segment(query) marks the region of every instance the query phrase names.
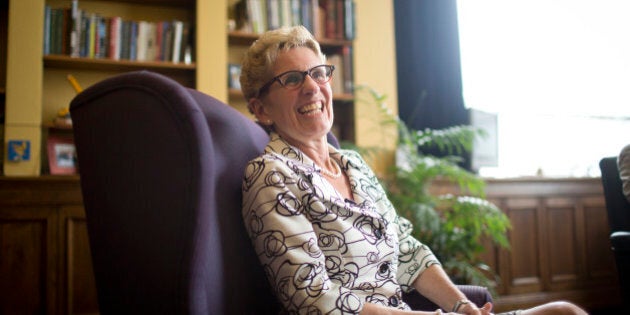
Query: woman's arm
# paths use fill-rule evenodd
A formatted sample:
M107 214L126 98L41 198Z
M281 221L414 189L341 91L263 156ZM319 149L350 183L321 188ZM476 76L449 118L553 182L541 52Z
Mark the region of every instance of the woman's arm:
M414 288L423 295L438 305L443 309L457 313L464 314L489 314L492 307L491 303L488 303L481 308L479 308L473 303L467 300L466 296L453 283L440 265L432 265L417 277L413 284ZM460 304L457 310L452 310L459 300ZM460 303L465 300L464 304Z

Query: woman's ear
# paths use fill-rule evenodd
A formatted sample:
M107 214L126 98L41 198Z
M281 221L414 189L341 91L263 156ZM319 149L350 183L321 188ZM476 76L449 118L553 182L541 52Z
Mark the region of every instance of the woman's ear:
M264 124L269 120L266 110L261 100L257 98L251 98L248 103L248 107L249 109L255 116L258 121Z

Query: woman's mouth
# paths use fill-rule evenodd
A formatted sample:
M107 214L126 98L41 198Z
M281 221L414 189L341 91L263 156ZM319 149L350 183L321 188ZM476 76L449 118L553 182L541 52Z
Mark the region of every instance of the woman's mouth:
M298 112L301 114L309 114L313 113L317 111L321 111L322 109L322 108L321 104L317 103L313 103L302 107L298 109Z

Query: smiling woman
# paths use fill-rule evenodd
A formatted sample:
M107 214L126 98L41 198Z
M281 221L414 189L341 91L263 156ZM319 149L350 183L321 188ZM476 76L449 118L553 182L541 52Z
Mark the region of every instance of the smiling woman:
M630 94L626 93L630 82L630 18L630 2L619 0L602 1L590 0L498 0L464 1L457 2L464 102L467 107L497 113L499 166L479 170L483 176L504 177L537 175L552 176L599 176L597 163L602 156L616 155L622 147L630 141Z

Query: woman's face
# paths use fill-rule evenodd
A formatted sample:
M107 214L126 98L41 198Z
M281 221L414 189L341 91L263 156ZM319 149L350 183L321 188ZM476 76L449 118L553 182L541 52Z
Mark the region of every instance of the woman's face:
M276 82L271 85L265 95L261 97L262 106L256 113L257 118L264 123L270 120L273 124L276 132L293 144L305 143L314 140L321 140L329 131L332 125L334 116L332 105L332 90L329 82L319 85L307 74L301 87L293 90L288 89ZM320 59L310 48L298 47L289 50L280 52L272 69L274 76L290 71L306 71L323 63Z

